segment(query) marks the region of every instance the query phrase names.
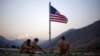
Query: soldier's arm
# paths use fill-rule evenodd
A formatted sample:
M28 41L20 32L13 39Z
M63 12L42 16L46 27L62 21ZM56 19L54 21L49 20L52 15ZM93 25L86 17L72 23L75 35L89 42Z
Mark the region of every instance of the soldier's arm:
M43 51L43 49L39 46L37 44L37 49L41 51Z
M31 46L25 45L23 46L27 49L31 49Z

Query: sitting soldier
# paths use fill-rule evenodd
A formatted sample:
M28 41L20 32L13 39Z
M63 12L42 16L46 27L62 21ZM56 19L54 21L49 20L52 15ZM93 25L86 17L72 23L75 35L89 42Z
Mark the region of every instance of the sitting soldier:
M20 53L28 53L29 54L30 53L31 45L30 46L31 41L32 40L28 39L20 46Z
M37 43L38 43L39 39L37 38L36 37L32 43L31 42L31 47L32 47L30 51L32 52L30 53L36 53L38 51L43 51L41 47L39 47Z

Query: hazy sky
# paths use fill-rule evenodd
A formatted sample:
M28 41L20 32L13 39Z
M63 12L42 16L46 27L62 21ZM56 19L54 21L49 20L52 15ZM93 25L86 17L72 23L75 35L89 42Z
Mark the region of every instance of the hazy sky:
M51 2L52 6L56 8L61 14L65 15L68 19L68 23L67 24L55 22L50 23L52 24L51 28L52 26L52 38L53 38L58 35L67 30L72 29L70 28L75 28L75 29L83 27L88 25L100 19L100 0L0 0L0 35L7 37L9 39L21 39L30 37L31 38L38 37L40 39L44 40L49 39L49 33L48 35L49 29L49 2Z

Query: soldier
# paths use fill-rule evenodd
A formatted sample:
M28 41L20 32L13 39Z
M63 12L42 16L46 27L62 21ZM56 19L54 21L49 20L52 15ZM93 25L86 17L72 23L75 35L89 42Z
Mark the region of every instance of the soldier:
M31 41L32 40L28 39L20 46L20 53L28 53L29 54L30 53L31 45L30 46Z
M33 42L31 44L32 49L31 50L32 53L36 53L38 51L43 51L41 47L37 45L39 44L37 44L39 40L38 38L35 38Z
M69 54L69 44L65 41L65 37L63 35L60 39L60 40L57 45L57 47L59 51L60 54Z

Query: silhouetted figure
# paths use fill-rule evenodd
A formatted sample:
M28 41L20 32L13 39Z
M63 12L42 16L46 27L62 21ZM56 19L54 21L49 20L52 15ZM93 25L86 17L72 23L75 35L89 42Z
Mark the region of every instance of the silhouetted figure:
M31 45L30 46L31 41L32 40L28 39L20 46L20 53L28 53L29 54L30 53Z
M41 47L39 47L37 43L38 43L39 39L37 38L35 38L33 42L31 44L32 49L31 50L32 53L35 53L39 51L43 51Z
M57 45L57 47L59 51L60 54L69 54L69 44L65 41L65 37L63 35L60 39L60 40Z

